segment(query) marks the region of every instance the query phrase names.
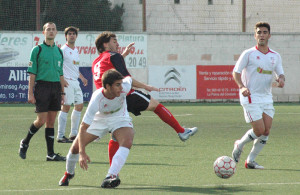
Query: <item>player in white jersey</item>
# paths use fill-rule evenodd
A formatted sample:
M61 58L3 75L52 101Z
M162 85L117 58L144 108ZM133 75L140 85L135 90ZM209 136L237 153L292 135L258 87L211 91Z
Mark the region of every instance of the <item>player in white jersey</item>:
M284 87L285 82L285 78L280 54L272 50L268 46L268 41L271 36L270 33L270 25L265 22L258 22L255 26L255 32L254 36L257 42L256 46L247 50L242 53L235 66L233 72L233 77L240 90L240 102L244 111L244 116L247 123L251 123L252 128L246 132L246 134L239 140L235 142L232 154L235 161L238 162L240 158L244 145L254 140L252 149L245 162L245 167L252 169L263 169L264 167L255 162L255 159L267 142L270 131L275 110L273 106L272 91L272 80L274 75L276 75L276 80L280 88Z
M73 178L75 174L75 166L78 160L82 169L87 170L88 168L87 161L90 162L90 158L85 151L85 146L99 137L101 138L106 134L110 132L114 140L116 140L120 146L113 158L111 166L108 171L108 173L101 186L103 188L113 188L118 186L120 182L118 175L126 160L133 142L134 132L131 118L127 110L126 97L127 93L131 90L132 80L129 76L124 78L116 69L110 69L104 73L102 77L103 87L95 91L92 96L81 124L80 127L79 133L72 145L67 156L66 167L66 172L59 182L60 186L69 186L69 180Z
M79 64L80 60L78 51L75 45L76 40L78 35L78 28L72 26L65 29L65 35L67 43L61 47L63 52L64 60L63 66L64 78L68 85L64 90L65 94L65 98L64 105L62 105L61 110L58 117L58 130L57 139L58 143L71 143L75 138L77 134L81 116L81 112L83 108L83 95L78 78L80 78L84 86L86 86L88 82L80 72L79 69ZM66 124L67 124L68 113L72 104L74 104L74 108L71 115L71 130L68 139L65 135Z

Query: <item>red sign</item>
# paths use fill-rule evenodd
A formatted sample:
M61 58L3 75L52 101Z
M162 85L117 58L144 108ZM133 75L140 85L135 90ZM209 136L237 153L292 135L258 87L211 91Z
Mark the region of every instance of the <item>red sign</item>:
M239 97L239 90L232 76L232 71L234 67L234 65L215 65L211 66L211 65L207 66L197 65L196 72L197 70L197 99L238 99Z

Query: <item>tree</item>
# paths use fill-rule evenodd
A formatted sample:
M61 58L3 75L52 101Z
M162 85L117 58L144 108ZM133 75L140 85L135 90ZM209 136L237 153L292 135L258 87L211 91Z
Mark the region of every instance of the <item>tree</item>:
M112 3L108 0L40 0L40 22L41 26L47 22L55 22L58 30L64 30L65 27L70 26L74 26L79 27L81 31L102 31L106 30L113 31L123 31L122 20L122 16L125 10L124 11L123 5L115 5L112 9ZM0 0L0 27L3 30L36 30L36 6L35 1L29 0L14 0L6 1Z

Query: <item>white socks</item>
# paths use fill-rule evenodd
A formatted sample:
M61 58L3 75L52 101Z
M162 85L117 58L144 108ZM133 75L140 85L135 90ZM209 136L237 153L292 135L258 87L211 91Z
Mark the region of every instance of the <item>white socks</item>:
M65 135L65 131L67 120L68 113L60 111L58 118L58 132L57 137L58 139L63 137Z
M253 162L257 156L266 144L267 140L268 140L268 136L265 136L263 135L261 136L254 141L252 149L250 153L247 158L247 162Z
M67 173L72 174L76 173L75 172L76 164L79 160L79 154L72 154L70 150L69 150L68 154L66 158L66 169Z
M124 165L129 154L129 149L124 147L120 146L113 158L111 166L108 171L107 177L111 175L118 175L121 169Z
M253 129L249 129L242 138L241 138L239 143L238 144L240 148L243 148L245 144L250 142L256 139L257 139L257 137L254 132Z
M78 132L79 125L81 117L81 112L77 111L74 109L73 109L71 117L71 128L70 137L72 136L76 136Z

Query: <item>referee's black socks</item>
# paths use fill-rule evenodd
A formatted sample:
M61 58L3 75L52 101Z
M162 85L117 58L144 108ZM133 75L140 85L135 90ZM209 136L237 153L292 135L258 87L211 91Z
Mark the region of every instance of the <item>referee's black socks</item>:
M40 128L36 128L33 123L32 123L29 129L28 133L26 137L23 141L23 143L28 145L30 141L33 136L39 129Z
M47 150L48 156L52 156L54 153L54 128L45 128L45 137L47 146Z

